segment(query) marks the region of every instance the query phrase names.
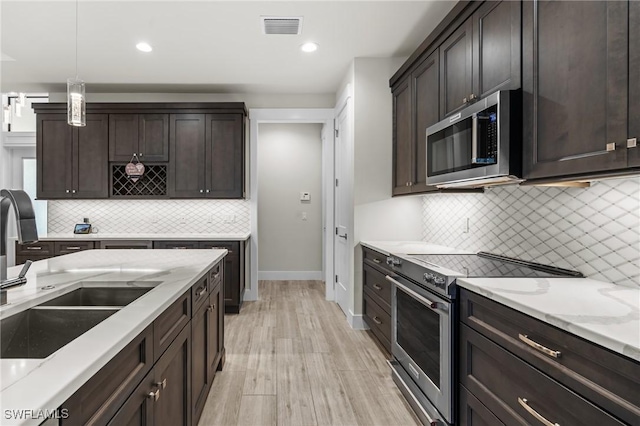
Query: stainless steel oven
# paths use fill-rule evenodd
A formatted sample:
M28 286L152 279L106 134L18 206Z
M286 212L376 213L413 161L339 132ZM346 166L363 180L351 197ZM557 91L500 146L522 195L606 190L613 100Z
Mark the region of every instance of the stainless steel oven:
M442 424L441 418L448 423L453 422L453 391L451 387L453 383L453 344L452 337L454 315L452 302L427 290L400 276L386 277L392 284L392 353L395 360L402 368L394 372L396 382L405 387L412 398L421 398L414 410L425 424ZM417 385L420 392L411 392L411 387ZM426 401L422 396L426 396Z

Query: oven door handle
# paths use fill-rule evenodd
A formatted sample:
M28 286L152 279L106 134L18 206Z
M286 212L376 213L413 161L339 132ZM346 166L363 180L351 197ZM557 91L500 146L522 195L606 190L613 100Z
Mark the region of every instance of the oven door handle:
M419 301L426 306L432 309L438 309L439 307L438 302L434 302L428 299L416 292L412 290L405 285L396 280L390 276L386 274L385 279L398 287L403 291Z

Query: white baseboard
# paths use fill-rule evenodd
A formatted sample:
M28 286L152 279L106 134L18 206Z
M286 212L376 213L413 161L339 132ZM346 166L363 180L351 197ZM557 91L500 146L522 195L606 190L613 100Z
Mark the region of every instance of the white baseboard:
M258 271L258 279L261 280L323 280L323 275L322 271Z
M350 309L347 320L353 330L365 330L369 329L368 325L365 323L364 319L364 315L355 315Z

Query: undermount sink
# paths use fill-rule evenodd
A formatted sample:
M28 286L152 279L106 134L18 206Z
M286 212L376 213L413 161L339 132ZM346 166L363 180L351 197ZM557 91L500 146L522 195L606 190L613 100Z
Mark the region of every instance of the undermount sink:
M112 287L82 287L46 302L39 305L40 306L116 306L120 307L125 306L152 290L152 287Z
M0 323L0 358L6 359L11 358L45 358L83 334L119 310L115 308L109 309L68 309L35 307L3 319Z

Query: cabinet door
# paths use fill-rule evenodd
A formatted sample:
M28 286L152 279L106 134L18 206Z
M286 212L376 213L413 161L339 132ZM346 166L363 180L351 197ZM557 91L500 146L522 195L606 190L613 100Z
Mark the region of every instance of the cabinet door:
M148 373L111 420L107 424L110 426L154 426L154 409L155 400L150 394L158 389L154 383L154 371Z
M412 165L413 169L411 193L420 193L438 190L437 187L426 185L426 129L439 121L439 57L437 51L430 55L413 71L411 76L414 98L412 102L415 113L413 120L413 158Z
M521 88L521 1L487 1L473 14L473 95L483 97L497 90L507 90Z
M160 391L159 398L153 404L155 425L178 426L191 426L191 327L186 325L154 367L154 381Z
M459 391L459 424L462 425L485 426L492 426L505 425L492 413L473 395L463 386L459 385Z
M138 121L138 114L109 114L109 160L116 162L128 162L132 159L133 155L138 153L139 126Z
M191 389L192 399L192 418L197 421L201 414L205 404L211 384L211 378L209 370L209 365L211 357L211 350L216 348L210 343L213 337L212 332L217 334L217 328L211 329L212 324L211 320L212 314L209 303L206 303L195 313L191 321L192 343Z
M472 43L473 23L470 17L450 36L443 42L439 49L440 55L440 94L441 104L440 113L442 118L447 116L468 104L470 96L472 93Z
M139 128L138 133L138 153L141 161L154 161L163 162L169 160L169 118L168 114L139 114L139 119L138 124Z
M170 157L169 196L176 198L198 198L204 196L205 184L205 166L206 162L205 153L205 114L170 114Z
M636 143L640 143L640 2L632 0L629 4L629 63L629 93L628 138L636 138ZM631 167L640 167L640 144L633 148L628 151L629 158L627 164Z
M77 198L107 198L109 193L108 132L108 114L87 114L85 127L78 128L74 135L73 156L74 169L72 194Z
M67 118L65 114L37 114L37 198L42 199L68 198L72 196L71 192L73 183L73 127L67 124Z
M530 179L589 174L626 168L627 164L628 74L628 21L629 3L621 1L575 1L568 2L539 1L523 3L523 77L524 121L524 177Z
M398 195L410 193L411 191L409 184L412 180L412 110L411 105L412 98L410 86L411 80L408 78L393 90L393 185L393 195Z
M222 353L222 342L220 333L222 329L223 325L220 323L223 317L224 307L224 299L222 297L223 285L218 285L211 293L209 306L210 311L209 316L209 328L210 332L209 337L208 367L209 381L212 383L219 364Z
M208 197L219 198L242 198L244 190L244 122L242 114L206 114L206 155L207 163L206 192Z
M154 249L199 249L199 241L156 241L152 244Z

